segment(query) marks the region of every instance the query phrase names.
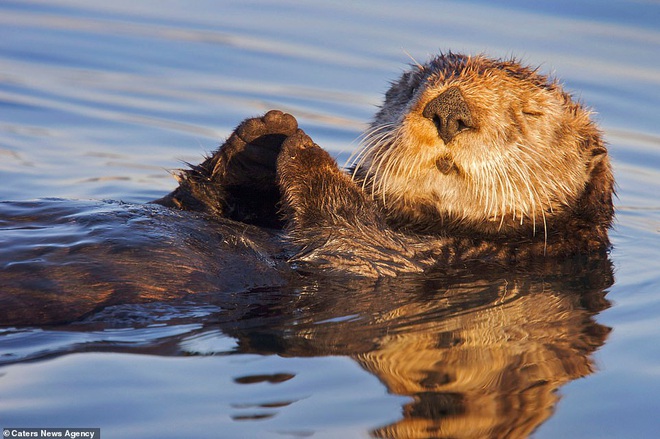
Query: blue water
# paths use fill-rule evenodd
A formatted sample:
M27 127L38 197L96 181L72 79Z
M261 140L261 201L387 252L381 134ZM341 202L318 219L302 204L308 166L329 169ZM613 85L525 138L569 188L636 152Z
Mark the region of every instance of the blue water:
M454 2L416 1L267 2L163 1L4 0L0 5L0 200L22 201L45 198L112 200L140 203L160 197L177 186L169 171L198 161L221 142L241 120L275 107L295 114L302 128L341 162L349 157L388 85L413 59L424 60L441 50L517 57L561 78L566 87L595 110L612 154L618 186L616 227L612 232L614 284L608 285L608 270L600 268L588 307L563 279L537 279L501 273L485 279L467 276L448 285L432 278L427 284L386 285L336 296L336 290L264 291L212 301L183 298L172 302L110 307L75 325L0 329L0 427L100 427L104 438L232 437L423 437L656 438L660 385L660 63L660 4L653 1Z

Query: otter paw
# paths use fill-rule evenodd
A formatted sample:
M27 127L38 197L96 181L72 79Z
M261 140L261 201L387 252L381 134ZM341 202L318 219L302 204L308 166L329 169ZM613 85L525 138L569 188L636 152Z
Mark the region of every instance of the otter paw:
M288 137L282 145L282 149L277 161L277 175L281 196L281 213L294 240L313 241L317 238L316 233L323 228L348 230L361 223L381 224L373 203L346 173L340 170L336 162L329 153L317 145L301 129L293 135ZM308 232L315 237L306 237Z
M277 168L281 178L287 179L286 175L290 175L294 173L302 173L300 176L304 177L308 173L329 166L333 168L337 168L336 163L328 153L319 146L302 130L298 129L296 133L290 136L283 142L281 152L278 158Z
M248 119L241 123L234 133L241 141L247 144L254 144L255 142L266 145L268 142L268 136L280 136L280 140L295 133L298 128L296 119L291 115L278 110L271 110L261 117ZM281 146L281 140L276 146Z
M222 186L259 186L270 185L274 179L276 160L285 139L296 132L298 128L297 121L292 115L276 110L271 110L262 117L247 119L240 124L216 154L214 158L215 163L211 173Z

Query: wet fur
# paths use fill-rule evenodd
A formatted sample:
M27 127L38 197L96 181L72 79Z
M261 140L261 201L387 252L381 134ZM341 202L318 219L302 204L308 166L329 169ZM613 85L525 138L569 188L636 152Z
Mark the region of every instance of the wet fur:
M558 83L513 60L492 60L482 56L471 57L449 53L420 66L414 66L393 83L350 165L350 173L342 172L334 160L301 130L292 116L277 111L243 122L220 149L200 165L180 174L180 187L157 203L182 209L204 211L212 215L275 228L283 227L283 241L289 250L291 263L303 269L349 272L364 276L392 276L398 273L422 271L434 265L464 264L476 260L507 264L545 264L562 257L603 255L609 247L608 231L613 219L613 178L606 147L588 109L573 100ZM422 114L430 101L452 87L458 89L471 114L471 125L445 143L433 122Z

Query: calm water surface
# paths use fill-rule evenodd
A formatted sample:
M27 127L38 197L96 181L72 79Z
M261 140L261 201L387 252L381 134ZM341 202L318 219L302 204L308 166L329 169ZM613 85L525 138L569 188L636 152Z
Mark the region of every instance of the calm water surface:
M291 288L240 291L219 297L211 291L144 305L113 305L71 325L0 328L0 427L100 427L104 438L245 437L414 437L657 438L660 383L660 4L656 1L452 2L298 2L132 1L94 2L80 0L6 1L0 2L0 200L11 200L4 211L18 212L34 199L119 200L137 204L160 197L177 185L169 173L213 150L240 120L275 107L293 113L308 133L342 162L351 152L389 84L412 59L424 60L440 50L518 57L562 78L567 88L596 110L613 157L618 184L617 217L611 260L589 267L559 267L554 273L460 273L366 285L307 285ZM10 255L18 239L80 244L83 238L65 222L31 232L0 229L0 251ZM121 212L122 205L77 200L80 211ZM73 202L44 200L30 203L57 215Z

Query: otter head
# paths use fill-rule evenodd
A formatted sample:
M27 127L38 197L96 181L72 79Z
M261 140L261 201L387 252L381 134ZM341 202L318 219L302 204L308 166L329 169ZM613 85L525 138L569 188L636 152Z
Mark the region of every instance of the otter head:
M543 237L569 227L587 230L597 227L605 234L599 238L604 244L613 213L611 200L613 181L606 149L588 111L564 92L559 84L514 61L492 60L481 56L471 57L449 53L441 55L424 65L415 66L392 85L370 128L364 136L363 147L353 160L354 176L383 208L391 224L397 227L423 233L449 233L468 236Z

